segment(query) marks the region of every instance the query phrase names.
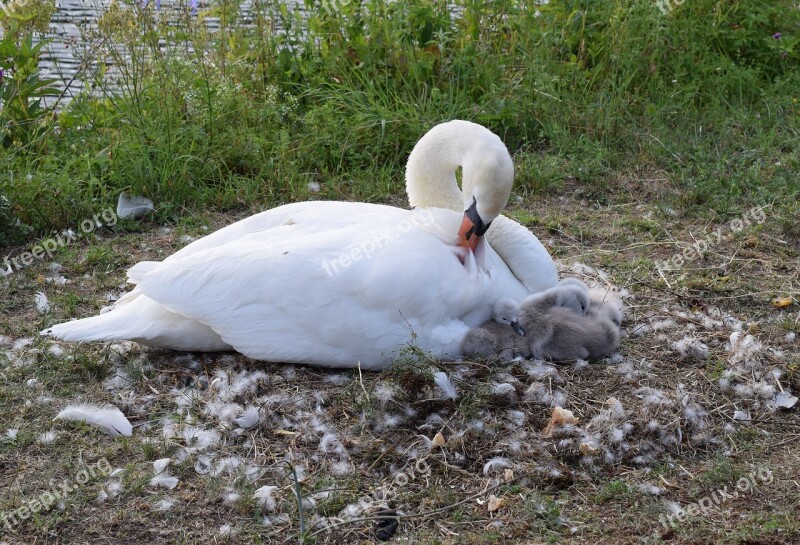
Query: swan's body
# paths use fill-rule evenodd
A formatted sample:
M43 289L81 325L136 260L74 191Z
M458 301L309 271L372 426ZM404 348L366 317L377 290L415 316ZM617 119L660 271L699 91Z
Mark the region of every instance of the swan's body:
M413 211L365 203L305 202L282 206L242 220L196 241L161 262L142 262L129 269L128 278L137 286L104 315L54 326L43 333L70 341L132 340L153 346L190 351L236 350L254 359L338 367L382 368L410 343L441 358L460 356L461 342L469 328L490 318L495 301L504 296L517 300L554 285L558 279L551 259L538 240L517 222L498 216L510 191L514 167L502 142L487 129L461 120L437 126L421 139L409 158L407 186ZM491 222L490 244L480 243L474 228L463 234L468 214L479 236ZM463 165L463 197L456 184L454 171Z

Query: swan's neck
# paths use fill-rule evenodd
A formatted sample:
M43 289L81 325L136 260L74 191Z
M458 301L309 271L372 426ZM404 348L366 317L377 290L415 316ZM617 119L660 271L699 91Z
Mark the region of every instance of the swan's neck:
M463 196L456 179L456 169L464 163L464 135L451 130L456 122L450 122L433 128L420 139L409 156L406 168L406 190L411 207L435 207L463 211Z
M424 154L410 155L406 170L407 193L410 207L435 207L449 209L457 211L463 211L463 197L457 183L455 172L459 164L444 165L440 160L432 165L429 161L430 149L426 149Z
M513 162L505 146L499 137L484 127L467 121L455 120L435 126L420 139L410 154L406 169L406 187L410 205L414 207L435 207L464 211L477 199L478 211L487 222L498 215L505 204L513 182ZM460 165L462 169L462 186L465 194L459 189L455 172Z

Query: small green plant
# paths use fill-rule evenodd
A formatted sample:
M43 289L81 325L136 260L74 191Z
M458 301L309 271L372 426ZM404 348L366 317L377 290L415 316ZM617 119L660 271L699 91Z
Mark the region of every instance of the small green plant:
M47 28L55 3L47 0L24 2L10 2L0 13L0 27L2 31L0 42L0 146L7 148L12 146L18 148L27 146L47 129L52 121L47 118L53 108L42 104L45 97L59 95L58 91L53 86L56 80L42 79L39 64L42 48L48 44L47 40L40 40L34 43L34 34Z

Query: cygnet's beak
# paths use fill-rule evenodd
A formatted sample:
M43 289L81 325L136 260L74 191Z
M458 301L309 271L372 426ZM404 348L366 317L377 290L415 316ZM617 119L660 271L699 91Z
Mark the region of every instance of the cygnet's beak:
M514 320L510 324L513 330L520 336L524 337L526 334L525 330L520 325L518 321Z
M465 211L464 216L458 235L458 242L459 246L466 248L474 252L478 244L480 239L489 227L492 222L484 223L477 211L477 204L474 198L471 206Z

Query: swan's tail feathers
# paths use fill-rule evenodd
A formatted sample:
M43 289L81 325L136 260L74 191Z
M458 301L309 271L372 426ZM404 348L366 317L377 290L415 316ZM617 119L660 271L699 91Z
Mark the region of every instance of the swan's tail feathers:
M114 313L109 312L98 316L77 320L67 322L55 325L40 332L40 334L53 337L61 340L73 342L108 341L123 340L109 326Z
M125 304L113 307L109 312L93 317L58 324L42 331L41 334L72 342L112 341L129 340L150 346L182 351L227 351L232 349L214 330L202 323L170 311L158 303L138 292L134 291L125 296Z

